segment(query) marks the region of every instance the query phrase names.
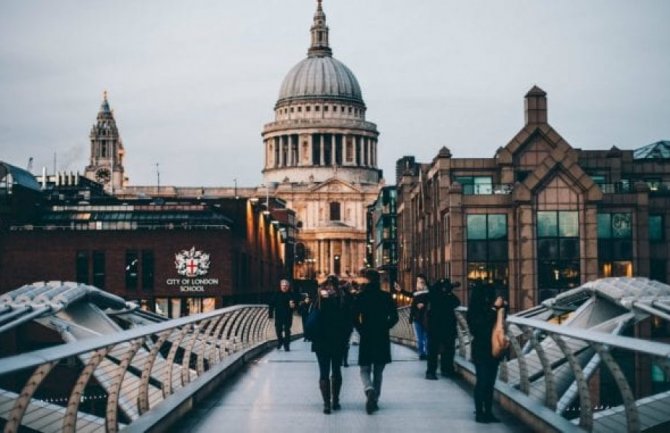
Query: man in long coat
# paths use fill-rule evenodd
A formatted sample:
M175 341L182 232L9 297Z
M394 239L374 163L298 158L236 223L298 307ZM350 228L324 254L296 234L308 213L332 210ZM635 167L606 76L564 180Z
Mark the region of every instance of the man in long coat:
M453 376L455 372L454 367L455 341L457 334L457 327L455 309L460 306L460 299L451 291L455 287L461 286L458 282L452 283L447 277L437 281L430 289L428 296L427 310L426 314L428 335L428 350L426 379L437 380L436 372L439 354L441 374L446 377Z
M398 322L398 313L390 293L381 291L378 272L371 269L366 269L363 276L368 280L364 284L362 293L358 296L354 309L354 324L360 335L359 358L360 374L366 396L366 410L369 415L378 409L378 401L381 391L383 372L386 364L391 362L389 330Z
M277 349L284 347L285 351L290 351L291 333L291 329L293 317L293 312L297 305L297 295L290 290L290 282L286 279L280 280L280 290L276 292L269 306L269 319L274 318L275 324L275 329L277 337Z

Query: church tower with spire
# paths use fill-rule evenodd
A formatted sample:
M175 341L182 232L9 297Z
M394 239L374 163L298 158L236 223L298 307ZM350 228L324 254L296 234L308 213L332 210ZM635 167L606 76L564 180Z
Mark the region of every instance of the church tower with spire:
M124 186L126 181L123 163L124 149L117 127L113 112L110 107L107 97L107 93L105 90L96 122L93 126L90 133L90 155L89 164L85 169L85 177L96 181L104 185L105 190L110 193L121 190Z

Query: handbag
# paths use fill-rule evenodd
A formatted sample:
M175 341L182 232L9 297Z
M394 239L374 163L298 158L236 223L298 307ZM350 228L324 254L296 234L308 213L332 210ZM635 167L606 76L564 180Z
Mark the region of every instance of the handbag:
M492 354L493 358L498 359L502 358L508 348L509 348L510 342L508 338L505 333L504 322L504 315L505 313L503 308L499 308L497 311L497 315L492 334Z

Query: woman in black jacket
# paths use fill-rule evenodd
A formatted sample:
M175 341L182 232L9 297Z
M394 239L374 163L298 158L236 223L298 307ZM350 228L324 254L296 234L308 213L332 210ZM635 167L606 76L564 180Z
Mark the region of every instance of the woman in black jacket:
M340 289L337 277L329 275L323 287L319 289L317 299L307 323L307 336L312 342L312 351L316 353L320 373L319 386L324 404L323 411L326 415L331 413L331 409L336 410L340 409L339 397L342 384L341 364L349 335L352 329L351 310L344 292Z
M501 296L495 297L492 288L481 285L475 285L472 291L467 314L467 320L473 339L471 345L471 355L475 366L476 376L476 383L474 393L474 398L476 413L476 422L481 423L500 422L492 413L493 391L498 370L499 360L492 356L492 334L497 315L497 310L504 307L504 302Z

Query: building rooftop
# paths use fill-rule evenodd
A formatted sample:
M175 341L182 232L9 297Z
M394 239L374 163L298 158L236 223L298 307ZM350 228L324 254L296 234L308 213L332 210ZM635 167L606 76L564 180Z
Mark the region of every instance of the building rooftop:
M642 147L634 150L634 159L670 159L670 141L663 140Z

